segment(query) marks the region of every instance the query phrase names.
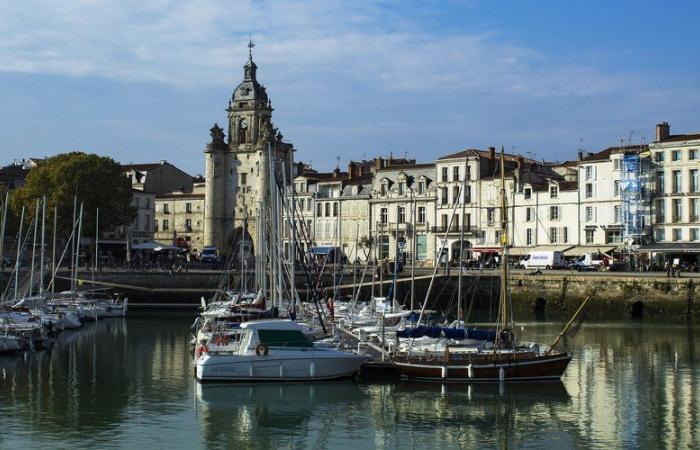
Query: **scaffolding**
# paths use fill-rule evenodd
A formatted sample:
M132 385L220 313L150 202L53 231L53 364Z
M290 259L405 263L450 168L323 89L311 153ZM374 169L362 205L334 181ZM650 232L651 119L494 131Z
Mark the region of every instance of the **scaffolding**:
M622 236L623 242L641 244L647 234L647 229L649 210L646 199L647 193L647 177L649 173L648 162L638 151L631 151L624 154L622 161L620 186L622 207L622 218L623 228Z

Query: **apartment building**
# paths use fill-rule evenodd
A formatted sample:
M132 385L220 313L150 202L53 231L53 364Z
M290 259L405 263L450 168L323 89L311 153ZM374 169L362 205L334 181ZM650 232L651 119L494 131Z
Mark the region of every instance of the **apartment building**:
M435 247L434 231L435 225L435 164L412 164L400 164L376 170L371 188L370 209L370 233L373 239L373 257L381 260L394 258L398 249L400 259L404 262L412 260L414 252L417 265L433 266Z
M204 219L205 197L205 182L194 182L192 191L177 191L160 194L155 198L155 240L162 243L175 244L179 247L184 248L199 254L204 246Z
M648 250L700 263L700 181L699 177L700 163L700 134L670 134L670 125L666 121L656 126L656 140L648 146L652 161L653 181L650 185L652 192L651 204L653 237L656 244L647 248Z

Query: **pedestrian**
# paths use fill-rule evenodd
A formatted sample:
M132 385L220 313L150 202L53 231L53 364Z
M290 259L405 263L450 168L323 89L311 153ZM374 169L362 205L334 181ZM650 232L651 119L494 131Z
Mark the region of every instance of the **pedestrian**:
M664 267L667 273L667 278L670 278L671 276L671 266L669 261L667 260L665 263Z

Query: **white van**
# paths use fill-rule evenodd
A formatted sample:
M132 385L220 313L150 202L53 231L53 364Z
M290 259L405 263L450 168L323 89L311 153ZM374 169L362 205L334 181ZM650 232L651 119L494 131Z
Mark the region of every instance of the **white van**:
M563 251L532 251L520 262L521 267L526 269L537 268L555 269L565 267L565 261Z
M588 270L599 270L603 262L605 255L598 253L588 253L580 255L574 264L573 268L579 271Z

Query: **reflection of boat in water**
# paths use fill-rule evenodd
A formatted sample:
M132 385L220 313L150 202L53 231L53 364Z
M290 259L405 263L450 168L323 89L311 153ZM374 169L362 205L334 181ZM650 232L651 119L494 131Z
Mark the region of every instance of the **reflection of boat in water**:
M511 400L524 405L530 405L560 403L567 403L571 398L564 384L560 381L550 381L546 382L518 382L505 384L483 383L465 385L406 382L396 384L396 391L416 394L426 393L434 397L437 394L449 396L465 396L471 401L500 399Z
M344 413L361 415L367 408L368 396L366 389L350 381L336 381L338 382L241 384L195 383L195 407L204 440L213 447L236 448L250 448L323 447L330 434L338 433L342 430L324 427L336 416ZM369 447L371 442L357 446L363 448Z

